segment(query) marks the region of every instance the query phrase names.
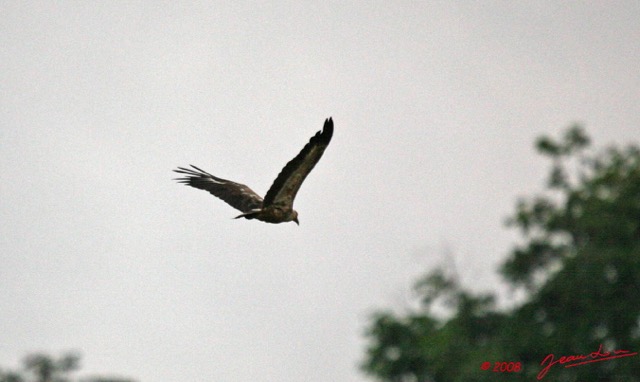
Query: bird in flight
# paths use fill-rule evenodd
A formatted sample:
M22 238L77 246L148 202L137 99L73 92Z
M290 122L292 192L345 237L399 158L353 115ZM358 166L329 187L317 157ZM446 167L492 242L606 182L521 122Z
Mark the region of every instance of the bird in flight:
M331 117L325 120L323 129L315 134L295 158L288 162L277 177L263 199L246 185L219 178L193 165L189 165L194 169L179 167L175 172L186 175L175 180L189 186L207 191L242 212L237 218L255 219L270 223L280 223L292 221L299 225L298 212L293 209L293 203L300 186L322 156L333 135L333 122Z

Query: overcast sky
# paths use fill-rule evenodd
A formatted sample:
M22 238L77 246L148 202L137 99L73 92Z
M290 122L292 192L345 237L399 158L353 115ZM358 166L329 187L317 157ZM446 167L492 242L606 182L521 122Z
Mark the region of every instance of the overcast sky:
M574 121L583 122L597 145L640 141L640 6L637 1L563 2L277 2L40 2L3 1L0 6L0 367L18 368L23 355L40 350L56 355L73 348L83 353L82 374L120 374L146 382L179 381L366 381L356 367L364 355L363 329L371 312L379 308L403 309L411 298L409 288L417 276L444 262L450 252L465 286L477 291L505 289L495 271L519 236L503 224L518 198L542 190L548 164L533 151L533 140L542 133L556 136ZM178 185L171 170L191 163L221 177L245 183L261 194L330 115L336 121L333 141L300 190L295 203L301 226L231 219L238 212L206 192Z

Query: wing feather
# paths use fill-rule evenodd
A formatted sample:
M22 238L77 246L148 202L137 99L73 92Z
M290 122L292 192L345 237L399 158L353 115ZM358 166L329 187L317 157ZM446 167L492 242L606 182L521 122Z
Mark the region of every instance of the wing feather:
M190 166L196 170L180 167L173 171L187 176L175 179L179 182L192 187L204 190L221 199L236 209L245 212L261 208L263 203L262 198L247 186L242 184L216 177L208 173L193 165Z
M333 131L333 123L332 118L325 119L323 130L316 133L304 147L298 155L294 158L284 167L271 186L264 199L264 206L277 205L292 208L293 202L302 183L320 159L329 143L332 137Z

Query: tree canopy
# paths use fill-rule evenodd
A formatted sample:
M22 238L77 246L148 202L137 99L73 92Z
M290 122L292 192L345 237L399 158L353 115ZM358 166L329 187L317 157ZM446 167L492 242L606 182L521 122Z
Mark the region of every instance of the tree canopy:
M80 362L81 356L75 352L67 352L57 358L45 353L39 352L30 354L23 358L22 362L23 366L23 370L19 371L4 371L0 368L0 382L69 382L73 381L72 374L80 368ZM126 378L114 377L91 376L80 379L79 382L135 382L134 380Z
M635 145L594 150L582 126L569 127L560 139L542 137L535 142L538 152L552 161L545 192L519 200L507 224L521 231L523 241L511 251L499 271L511 286L525 291L525 302L508 309L496 309L494 294L479 295L464 289L455 276L443 269L430 272L414 285L421 302L419 310L410 313L398 314L389 311L379 312L372 317L367 330L368 348L361 369L378 380L398 382L451 381L495 381L498 373L516 374L526 380L547 379L555 381L640 381L640 356L632 354L640 350L640 149ZM433 310L436 305L444 303L452 314L446 318L437 317ZM562 356L574 356L559 361Z

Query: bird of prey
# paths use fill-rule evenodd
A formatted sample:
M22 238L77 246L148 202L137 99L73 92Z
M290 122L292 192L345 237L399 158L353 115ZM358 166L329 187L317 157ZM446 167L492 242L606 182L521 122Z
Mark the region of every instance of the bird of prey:
M237 218L255 219L270 223L280 223L292 221L299 225L298 212L293 209L293 202L302 183L320 159L333 136L333 122L331 117L325 120L323 129L315 134L295 158L288 162L277 177L263 199L246 185L219 178L193 165L191 169L180 167L174 172L186 175L175 180L186 185L207 191L242 212Z

